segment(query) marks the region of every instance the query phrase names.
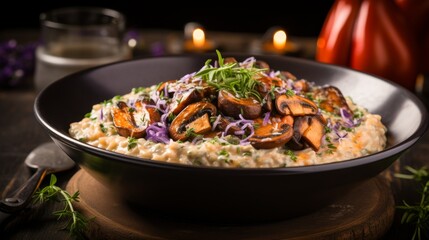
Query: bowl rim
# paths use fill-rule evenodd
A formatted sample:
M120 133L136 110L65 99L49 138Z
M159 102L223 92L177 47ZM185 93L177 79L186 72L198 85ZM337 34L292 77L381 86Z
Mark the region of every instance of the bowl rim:
M293 166L270 168L235 168L223 167L201 166L167 162L149 159L118 153L87 144L73 138L67 134L64 134L50 125L40 112L40 100L45 93L53 86L72 78L113 65L125 64L132 62L166 58L188 58L208 56L212 57L214 54L206 53L196 55L192 54L168 55L157 57L143 57L125 60L94 67L71 74L60 79L50 84L39 92L36 97L33 107L35 116L37 120L48 132L51 137L67 145L71 145L76 149L103 158L112 159L116 161L122 161L131 164L143 165L158 168L166 168L172 170L189 171L193 171L197 169L206 173L213 172L218 172L236 174L245 174L260 175L258 174L269 175L283 174L286 172L290 174L304 174L308 173L332 171L370 164L399 154L415 144L424 134L427 130L429 125L427 108L423 103L415 94L396 83L381 77L361 71L338 65L319 62L314 60L297 58L297 57L256 54L226 52L222 55L232 55L242 57L266 57L274 59L287 59L294 62L314 66L314 65L344 71L350 71L369 76L383 82L396 88L406 95L406 99L411 100L416 106L421 114L420 124L416 129L408 138L393 146L386 148L379 152L360 157L334 162L303 166Z

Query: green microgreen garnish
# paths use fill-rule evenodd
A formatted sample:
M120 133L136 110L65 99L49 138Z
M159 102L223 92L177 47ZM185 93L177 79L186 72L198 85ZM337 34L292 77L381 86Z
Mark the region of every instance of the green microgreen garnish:
M262 102L262 97L256 89L259 83L255 79L259 73L260 73L266 70L253 67L247 68L239 67L237 63L233 62L224 64L224 60L220 53L217 49L216 51L218 58L219 67L215 67L210 65L211 61L210 59L205 63L205 67L196 73L195 77L200 77L210 85L214 87L218 90L225 90L231 93L235 96L239 98L246 98L253 97Z
M79 190L72 195L66 191L55 185L57 181L56 175L51 174L50 180L50 184L42 189L38 189L33 197L35 203L44 203L50 201L58 201L59 196L63 198L60 202L64 202L64 209L53 212L54 215L58 217L58 219L63 218L70 218L67 222L65 228L69 230L69 234L73 237L80 239L84 239L84 233L88 228L88 224L90 220L74 209L73 202L79 202Z

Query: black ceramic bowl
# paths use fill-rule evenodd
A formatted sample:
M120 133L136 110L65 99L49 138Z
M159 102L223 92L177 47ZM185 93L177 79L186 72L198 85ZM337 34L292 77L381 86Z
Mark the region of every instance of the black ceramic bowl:
M232 169L200 167L167 163L123 155L94 147L71 138L68 133L70 123L81 120L94 104L117 95L128 93L133 87L148 86L167 80L179 78L186 74L199 70L208 58L216 59L215 55L179 56L143 59L121 62L87 70L68 76L53 83L40 93L35 102L35 113L38 120L46 129L54 141L82 168L116 194L120 195L133 206L148 210L201 219L228 221L258 221L288 218L313 211L332 202L352 188L388 168L403 152L414 144L423 134L427 127L427 113L425 107L413 94L393 83L353 70L306 60L277 56L254 56L268 62L273 69L290 71L297 76L315 82L319 85L330 84L338 87L345 96L351 96L357 104L364 106L371 112L381 114L383 123L388 127L388 146L384 151L356 159L333 163L312 166L264 169ZM249 55L231 54L224 54L224 56L235 56L240 62Z

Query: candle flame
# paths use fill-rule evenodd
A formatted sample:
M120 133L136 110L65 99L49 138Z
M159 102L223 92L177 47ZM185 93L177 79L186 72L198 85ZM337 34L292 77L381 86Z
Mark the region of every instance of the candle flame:
M205 42L205 35L204 31L200 28L197 28L193 31L192 36L193 43L196 48L202 48L204 46Z
M282 50L285 49L286 46L287 36L284 30L279 30L275 32L273 36L273 44L274 48L278 50Z

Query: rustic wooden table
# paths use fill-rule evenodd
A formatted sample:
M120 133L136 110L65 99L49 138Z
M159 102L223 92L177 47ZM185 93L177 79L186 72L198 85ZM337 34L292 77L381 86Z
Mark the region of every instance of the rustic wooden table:
M29 152L40 144L51 140L44 129L36 120L33 109L34 101L36 94L32 87L17 89L0 89L0 124L1 128L0 133L0 196L3 197L24 183L32 174L32 170L25 166L24 161ZM14 215L0 214L0 239L69 239L67 231L61 230L65 223L52 215L53 210L58 210L63 206L59 203L36 206L32 205L23 211ZM414 201L418 196L412 183L392 177L391 172L404 172L404 166L419 167L425 165L429 167L426 157L429 151L429 134L426 134L421 140L410 149L383 175L390 176L391 186L394 195L396 204L402 204L402 200ZM396 211L394 222L390 230L386 235L384 239L409 239L412 233L410 228L400 223L402 212ZM77 167L71 170L56 174L59 186L65 187L69 179L79 168ZM217 33L224 39L242 39L226 34ZM0 33L0 40L6 35ZM29 36L24 34L24 39ZM156 35L150 35L155 39ZM47 184L46 180L41 184ZM238 40L235 44L240 44Z

